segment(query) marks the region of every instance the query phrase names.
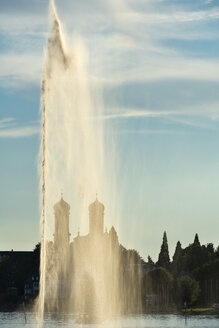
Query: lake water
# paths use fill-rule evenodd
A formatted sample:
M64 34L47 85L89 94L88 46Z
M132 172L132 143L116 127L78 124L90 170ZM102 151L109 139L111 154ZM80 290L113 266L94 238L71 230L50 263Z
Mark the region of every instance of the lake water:
M136 317L127 317L123 318L113 321L107 321L101 324L76 324L75 316L67 314L59 316L54 314L52 315L47 315L44 323L44 327L49 328L56 328L60 327L71 328L69 327L80 328L84 327L91 328L160 328L197 328L195 327L204 328L208 328L219 327L219 318L212 316L189 316L186 321L183 316L175 315L147 315ZM26 324L25 321L25 317L24 313L20 312L14 312L10 313L0 313L0 328L5 328L16 327L18 328L23 327L28 328L37 327L37 321L34 314L30 312L26 314Z
M45 317L44 326L46 328L56 328L60 327L71 328L69 327L80 328L84 327L91 328L159 328L197 328L195 327L204 328L208 328L219 327L219 319L215 316L189 316L186 321L183 316L175 315L147 315L136 317L127 317L112 321L107 321L101 324L76 324L75 316L67 314L60 315L50 314ZM11 313L0 313L0 328L21 327L30 328L38 326L37 321L34 314L30 312L26 314L26 324L25 321L25 317L24 313L20 312L13 312Z

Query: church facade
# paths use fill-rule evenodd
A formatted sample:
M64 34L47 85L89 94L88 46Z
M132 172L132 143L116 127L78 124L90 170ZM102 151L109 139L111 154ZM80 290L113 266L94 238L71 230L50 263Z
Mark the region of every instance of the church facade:
M87 235L80 236L80 232L71 242L69 229L70 217L70 205L61 197L60 201L54 205L54 216L55 222L54 237L54 241L48 243L47 258L47 266L48 274L46 280L46 291L48 310L52 310L57 309L68 304L76 311L84 313L95 313L97 310L102 313L106 310L108 299L117 293L118 274L115 272L118 268L119 243L117 234L113 226L109 232L104 231L104 205L96 198L94 202L89 205L89 231ZM110 270L114 270L114 274L109 274ZM97 289L100 297L96 297ZM104 298L105 304L101 303ZM65 300L72 300L67 302Z
M114 237L118 236L113 226L109 232L104 231L104 205L98 200L97 195L95 201L89 205L89 230L88 234L84 236L80 236L80 232L73 240L73 242L70 242L70 237L71 235L69 231L70 211L70 205L64 200L62 194L60 201L54 205L55 228L54 235L54 247L57 252L65 252L70 247L77 247L83 243L84 244L92 242L97 241L103 240L112 235Z
M60 201L54 205L54 217L55 221L54 238L54 242L48 242L47 254L46 292L45 290L46 307L48 311L65 310L74 311L77 313L89 313L90 317L98 316L99 318L135 310L139 311L141 302L140 287L141 279L140 258L136 263L136 258L134 253L125 249L119 242L117 233L113 226L108 232L104 230L104 205L96 198L94 202L90 204L88 208L89 214L89 231L87 235L81 236L79 232L77 236L70 240L69 224L70 222L70 205L61 197Z

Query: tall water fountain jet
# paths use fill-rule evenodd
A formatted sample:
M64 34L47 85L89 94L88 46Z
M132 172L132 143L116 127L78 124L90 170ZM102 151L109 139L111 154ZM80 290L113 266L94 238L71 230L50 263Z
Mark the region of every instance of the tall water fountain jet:
M75 38L72 49L66 46L65 40L53 1L50 3L51 30L48 40L43 71L42 88L42 142L41 149L42 159L41 182L42 186L41 249L40 282L40 292L38 300L38 308L41 324L45 311L70 311L89 315L89 321L100 320L137 308L140 312L141 304L140 286L141 282L141 272L133 268L133 259L119 243L117 234L113 226L109 232L104 231L104 206L97 198L89 207L89 233L85 236L81 237L79 233L72 243L70 240L69 227L70 214L74 225L80 226L83 231L88 230L87 223L88 206L94 198L97 189L106 200L110 192L110 181L112 177L109 172L104 152L105 147L102 120L98 119L102 114L103 106L99 92L92 90L89 84L88 63L88 53L80 37ZM71 203L71 207L64 199Z

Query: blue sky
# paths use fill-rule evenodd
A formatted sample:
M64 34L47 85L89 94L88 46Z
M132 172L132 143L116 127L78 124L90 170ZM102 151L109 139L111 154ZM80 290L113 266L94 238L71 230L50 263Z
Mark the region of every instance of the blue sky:
M56 0L59 15L70 42L72 34L81 34L90 53L90 76L92 83L101 85L106 106L103 114L106 134L112 134L117 147L116 170L118 197L121 202L119 218L108 218L106 208L106 221L114 224L120 236L120 240L125 246L138 249L145 259L149 253L155 261L160 247L163 231L167 230L171 256L179 239L184 247L192 241L197 231L203 243L214 242L215 246L219 246L218 228L219 204L218 200L219 172L219 154L218 150L219 130L219 56L219 1L139 0L96 0L66 1ZM0 149L1 189L0 212L0 249L32 249L39 239L39 187L38 160L40 137L40 115L39 111L40 95L40 82L44 52L48 30L48 0L1 0L0 5Z

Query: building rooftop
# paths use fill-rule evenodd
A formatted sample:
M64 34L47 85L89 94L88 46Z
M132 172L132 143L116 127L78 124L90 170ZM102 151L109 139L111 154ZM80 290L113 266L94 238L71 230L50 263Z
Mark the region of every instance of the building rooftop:
M97 194L96 196L96 200L92 203L89 205L89 210L92 210L94 207L94 209L99 208L103 210L104 210L104 205L100 202L99 201L97 197Z
M63 208L70 209L70 205L65 201L64 202L63 196L61 193L61 197L60 201L59 201L54 205L54 209L59 208Z

